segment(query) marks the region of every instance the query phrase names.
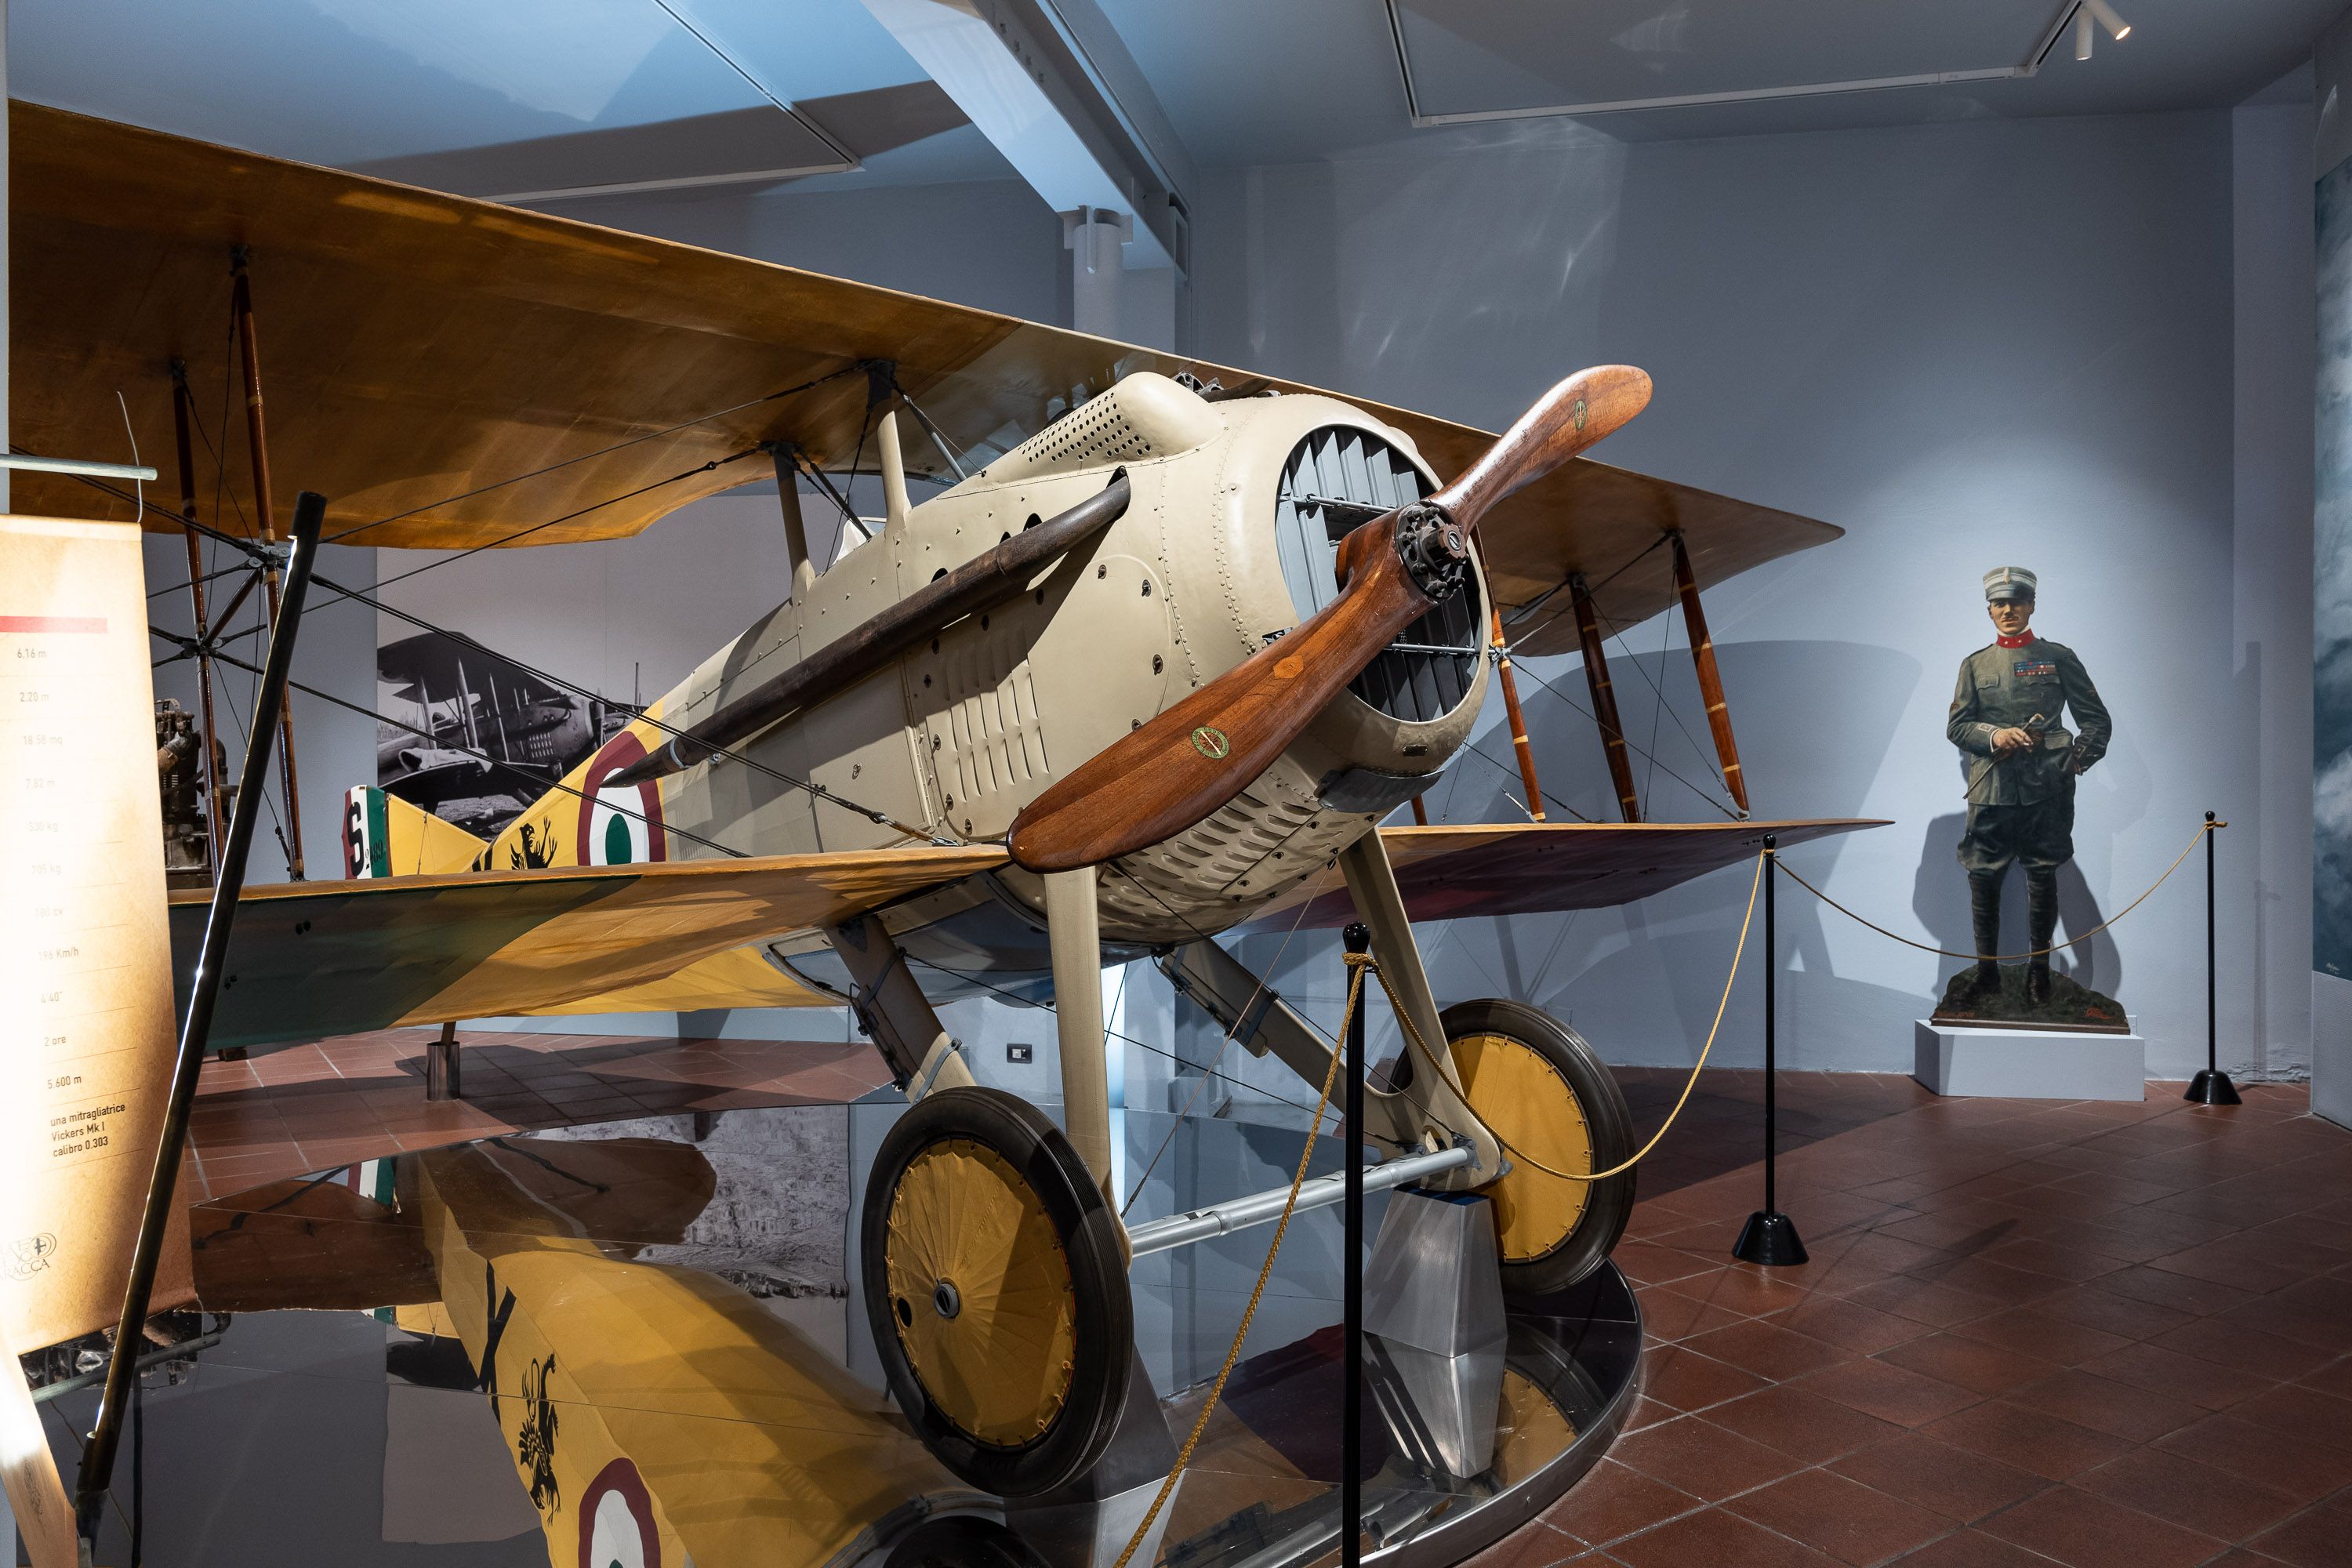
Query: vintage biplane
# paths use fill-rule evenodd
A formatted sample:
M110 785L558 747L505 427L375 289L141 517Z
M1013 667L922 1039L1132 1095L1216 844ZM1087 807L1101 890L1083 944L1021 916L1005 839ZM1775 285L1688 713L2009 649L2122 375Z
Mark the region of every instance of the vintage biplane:
M256 474L247 505L200 518L184 472L187 521L226 537L282 537L295 485L332 497L328 539L391 548L511 547L631 534L696 497L774 473L794 589L487 844L369 786L352 793L345 879L247 889L212 1040L236 1047L510 1013L848 1004L912 1103L881 1151L858 1225L871 1322L896 1397L929 1447L958 1476L1002 1496L1044 1493L1085 1473L1108 1441L1130 1377L1129 1258L1223 1229L1232 1215L1124 1226L1110 1197L1102 967L1149 954L1242 1043L1323 1082L1330 1047L1214 939L1273 910L1325 927L1359 920L1428 1056L1408 1056L1356 1133L1384 1154L1378 1184L1409 1181L1493 1197L1509 1289L1550 1292L1600 1266L1624 1225L1633 1177L1575 1183L1631 1152L1624 1101L1585 1041L1519 1001L1435 998L1414 945L1413 919L1613 905L1853 821L1642 823L1598 635L1683 605L1727 782L1746 805L1698 592L1740 571L1837 537L1832 526L1595 463L1578 455L1643 409L1650 379L1622 365L1581 372L1543 394L1505 436L1226 367L751 260L17 104L13 109L15 440L36 455L117 450L120 388L143 449L164 449L200 386L244 373ZM1500 669L1489 652L1504 637L1522 653L1581 649L1625 823L1379 826L1460 754ZM977 985L1056 1005L1061 1115L979 1084L933 1003ZM885 513L845 554L812 559L799 479L878 470ZM129 516L130 500L50 477L18 478L21 509ZM184 967L200 906L183 906Z

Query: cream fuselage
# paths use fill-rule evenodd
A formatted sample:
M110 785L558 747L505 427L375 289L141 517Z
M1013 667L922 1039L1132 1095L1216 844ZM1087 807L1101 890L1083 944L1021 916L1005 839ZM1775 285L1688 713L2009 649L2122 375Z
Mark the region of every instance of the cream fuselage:
M1309 434L1337 427L1369 432L1433 485L1407 437L1339 401L1303 395L1209 402L1165 377L1139 374L1081 406L961 483L902 514L718 652L663 700L664 720L687 726L841 636L938 575L1096 493L1123 469L1133 498L1119 520L1035 575L1024 594L954 624L895 664L804 709L741 747L766 766L948 839L1001 840L1016 814L1058 777L1299 624L1299 544L1286 582L1276 526L1286 465ZM1485 692L1486 659L1458 660L1451 710L1401 720L1347 692L1230 805L1175 838L1113 863L1098 881L1105 943L1150 946L1222 931L1316 871L1439 772L1466 739ZM663 783L663 812L671 825L764 855L870 848L907 843L898 832L724 758ZM885 915L912 952L920 931L975 969L1042 968L1043 892L1037 878L1013 868L940 891ZM1292 488L1327 491L1349 483L1334 461ZM1354 500L1395 500L1357 464Z

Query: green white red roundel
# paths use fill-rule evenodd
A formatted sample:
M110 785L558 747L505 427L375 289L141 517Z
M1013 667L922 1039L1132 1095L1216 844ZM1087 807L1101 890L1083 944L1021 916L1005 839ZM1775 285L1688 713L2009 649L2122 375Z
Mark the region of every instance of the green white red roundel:
M662 813L657 784L651 782L621 788L605 788L603 782L612 773L646 755L645 744L635 734L625 731L609 741L590 762L582 778L582 808L577 839L582 865L614 865L666 860L666 835L662 830Z
M614 1458L598 1474L581 1500L579 1568L661 1568L660 1540L649 1493L634 1464L626 1458Z

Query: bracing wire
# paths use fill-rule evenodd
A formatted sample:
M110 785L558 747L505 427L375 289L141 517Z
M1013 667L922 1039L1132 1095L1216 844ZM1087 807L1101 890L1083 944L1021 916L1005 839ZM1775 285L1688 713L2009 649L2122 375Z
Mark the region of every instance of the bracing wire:
M502 761L485 752L454 742L450 737L438 735L357 703L289 679L289 687L377 722L433 742L437 747L460 753L497 767ZM733 858L749 858L746 851L737 849L665 822L656 824L645 815L607 800L605 805L617 815L635 820L650 828L656 826L673 836ZM209 657L259 677L262 668L215 649ZM584 792L558 780L551 789L584 801L593 798ZM193 644L195 640L150 626L151 635L175 643ZM275 806L265 795L265 804Z

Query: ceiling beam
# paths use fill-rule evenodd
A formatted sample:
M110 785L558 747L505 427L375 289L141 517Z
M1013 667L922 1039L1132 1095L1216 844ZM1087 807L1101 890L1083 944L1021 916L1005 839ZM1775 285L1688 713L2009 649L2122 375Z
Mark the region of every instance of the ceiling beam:
M1133 58L1092 0L864 0L864 4L1054 210L1106 209L1134 216L1132 241L1125 247L1127 268L1189 267L1189 216L1181 190L1193 179L1193 165Z

